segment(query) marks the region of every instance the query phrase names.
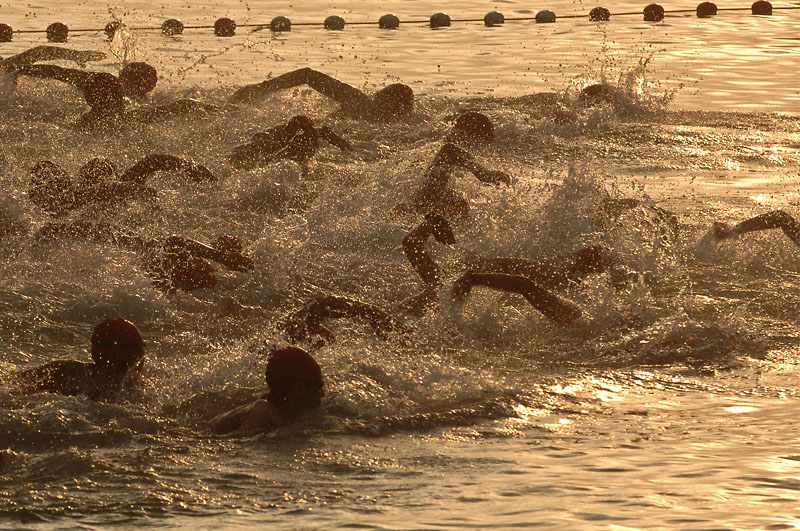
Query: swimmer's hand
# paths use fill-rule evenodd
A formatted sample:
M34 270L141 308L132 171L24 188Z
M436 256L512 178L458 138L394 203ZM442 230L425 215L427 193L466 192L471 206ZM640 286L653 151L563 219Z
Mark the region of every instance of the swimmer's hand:
M196 183L213 182L217 182L218 178L208 169L205 166L197 164L191 164L184 170L185 174L191 181Z

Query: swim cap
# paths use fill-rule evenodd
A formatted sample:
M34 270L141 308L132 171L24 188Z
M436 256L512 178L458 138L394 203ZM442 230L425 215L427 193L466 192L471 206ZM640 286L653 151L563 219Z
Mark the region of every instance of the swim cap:
M217 236L211 243L211 246L218 251L229 253L234 252L240 253L244 250L241 242L238 237L227 235Z
M414 102L414 94L412 89L408 85L397 83L386 87L375 94L375 101L380 111L385 114L391 116L398 116L406 114L412 111Z
M270 355L265 372L266 382L272 391L288 387L297 382L321 383L322 377L321 369L312 356L299 347L291 346L275 351Z
M301 131L305 131L314 130L315 128L312 120L306 116L302 115L298 115L289 120L285 126L285 130L290 133L295 133Z
M91 352L94 362L99 365L119 367L130 367L143 356L144 348L144 340L138 328L130 321L120 318L111 318L103 321L95 327L91 337Z
M90 107L106 110L121 110L124 106L123 87L118 78L108 73L92 73L83 88L85 100Z
M604 271L609 267L615 263L609 254L609 249L601 244L587 247L581 249L575 253L573 259L576 270L585 274Z
M489 144L493 140L494 134L494 127L491 120L483 113L471 111L460 115L456 120L454 124L454 130L472 139L478 140Z
M187 291L215 286L217 282L214 270L210 263L204 259L193 256L186 252L182 252L168 258L171 263L171 269L170 274L173 285L177 289Z
M150 92L155 88L158 78L156 69L152 66L144 62L132 62L123 67L119 74L119 80L129 96L136 97L142 96Z
M32 184L37 185L61 183L68 185L70 184L69 176L56 164L50 161L43 161L36 164L30 171Z
M95 157L88 162L78 171L84 183L91 184L114 179L117 174L115 165L110 161L103 157Z

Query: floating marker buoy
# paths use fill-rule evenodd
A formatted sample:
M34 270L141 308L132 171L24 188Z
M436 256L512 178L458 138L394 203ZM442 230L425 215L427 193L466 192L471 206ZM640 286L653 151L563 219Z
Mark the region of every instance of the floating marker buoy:
M235 21L227 17L223 17L216 20L214 24L214 34L219 37L231 37L235 35L236 25Z
M330 15L325 19L324 24L325 29L330 30L334 30L339 31L344 29L345 25L345 21L342 17L334 15Z
M752 4L751 8L752 14L757 15L772 15L772 4L765 0L758 0Z
M543 10L536 13L535 19L537 23L554 23L556 20L556 15L553 11L547 10Z
M451 25L451 20L448 14L441 13L436 13L430 17L430 27L434 29L441 27L447 27Z
M112 21L107 23L104 29L104 33L106 34L109 39L113 39L114 36L117 30L122 26L121 22L117 21Z
M282 16L278 16L273 18L270 24L270 29L274 32L291 31L291 21L286 17Z
M386 14L381 16L378 23L380 29L398 29L400 22L398 17L392 14Z
M59 22L54 22L47 27L46 32L47 41L51 42L62 43L67 42L68 31L68 27L64 24Z
M589 16L590 21L606 21L610 20L611 13L607 8L601 7L595 7L590 11Z
M663 7L657 4L650 4L644 8L643 12L644 20L647 21L660 21L664 19L664 11Z
M484 22L486 26L490 26L502 25L505 21L504 16L502 13L495 11L486 13L484 17Z
M183 23L176 19L168 19L163 22L161 26L161 30L163 35L169 36L181 34L183 33L184 27Z
M0 42L11 42L13 34L12 27L8 25L3 23L4 24L0 24Z
M703 18L711 16L716 15L718 10L717 5L712 2L702 2L697 6L696 11L697 17Z

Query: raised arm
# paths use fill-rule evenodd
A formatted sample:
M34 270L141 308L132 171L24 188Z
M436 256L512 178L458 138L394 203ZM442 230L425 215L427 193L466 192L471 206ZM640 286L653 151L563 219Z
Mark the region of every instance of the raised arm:
M473 286L483 286L508 292L517 293L526 298L532 306L546 317L557 324L568 325L581 316L582 312L577 306L556 296L527 278L519 275L513 275L490 273L466 273L457 280L453 288L453 298L461 302L470 292Z
M148 155L123 173L119 180L133 182L143 185L148 177L154 173L160 171L180 171L187 177L189 181L197 183L206 182L216 182L217 178L205 167L175 156L164 154L152 154Z
M452 143L445 143L434 158L432 163L432 167L449 165L459 167L471 172L481 181L488 184L511 184L511 178L504 172L497 170L486 168L478 163L471 154L462 148Z
M20 74L34 77L52 79L67 83L82 89L85 85L92 73L84 70L65 68L54 65L24 65L17 70Z
M338 80L328 75L309 68L302 68L254 85L245 86L234 93L232 100L236 102L252 102L274 92L303 85L307 85L323 95L332 99L342 106L351 110L360 110L372 109L373 105L372 98L359 89Z
M54 46L37 46L8 58L2 61L2 66L4 70L15 69L25 65L33 64L40 61L63 60L69 60L81 65L91 61L98 61L105 58L106 54L102 52L73 50Z

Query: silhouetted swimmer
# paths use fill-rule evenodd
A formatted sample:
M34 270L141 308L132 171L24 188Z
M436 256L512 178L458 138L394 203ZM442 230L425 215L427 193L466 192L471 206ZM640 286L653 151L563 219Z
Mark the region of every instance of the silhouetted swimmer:
M413 110L414 100L414 92L409 86L398 83L390 85L371 95L328 75L309 68L302 68L256 84L247 86L236 91L232 97L233 102L254 102L274 92L303 85L307 85L318 92L340 104L340 111L351 117L373 121L395 120L408 114Z
M145 62L132 62L124 66L118 76L123 95L135 99L141 99L156 87L158 76L155 68ZM26 65L19 68L18 72L23 75L40 78L58 80L74 86L84 92L95 72L77 69L65 68L54 65L36 65Z
M210 429L218 434L250 434L268 431L286 424L304 415L315 411L320 408L324 394L324 384L320 367L314 358L301 348L290 346L271 353L267 363L265 375L269 391L264 397L234 409L211 420Z
M219 110L217 106L192 99L183 99L167 104L157 106L145 107L127 111L123 84L117 77L107 73L92 73L82 86L85 100L90 107L89 111L80 117L76 124L77 129L89 132L114 132L132 123L139 123L146 124L165 119L187 115L205 115L215 113Z
M349 143L326 126L317 128L311 119L305 116L300 115L292 118L287 123L257 134L252 137L251 142L236 147L229 158L230 164L239 169L251 169L264 166L279 160L292 160L298 162L305 169L308 161L320 147L320 140L324 140L344 151L354 151Z
M483 183L497 185L503 184L511 185L511 177L503 171L492 169L479 164L468 151L454 142L470 147L490 144L494 136L494 128L490 120L484 115L475 111L460 115L445 139L449 140L438 151L423 177L423 185L412 195L411 208L419 213L436 213L450 220L466 219L469 214L469 202L449 186L453 172L457 167L470 172ZM407 210L408 206L400 205L400 210Z
M18 391L26 394L45 392L73 396L83 394L93 400L102 401L117 401L123 391L135 387L142 370L144 358L144 340L137 327L129 321L119 318L103 320L95 327L91 337L91 352L92 362L84 362L72 359L66 360L56 360L35 368L23 370L11 375L10 381Z
M750 232L769 230L776 229L781 229L792 241L796 245L800 246L800 224L796 219L786 212L782 210L776 210L759 215L741 222L731 227L726 224L717 222L712 225L712 233L715 239L719 240L730 239L734 239L743 234Z
M604 83L597 83L584 87L581 91L578 98L580 102L588 106L604 103L609 103L614 101L614 89L611 85Z
M67 223L47 223L35 236L40 240L50 240L60 238L71 238L114 245L137 253L145 270L151 278L154 286L166 292L183 291L214 287L217 283L215 271L209 261L214 261L233 271L245 272L253 270L253 261L244 251L238 238L231 236L220 236L209 245L194 240L176 236L164 238L145 238L125 229L107 224L83 221Z
M0 98L10 96L15 91L19 69L41 61L63 60L72 61L82 66L91 61L98 61L105 58L106 54L102 52L73 50L55 46L38 46L4 59L0 56Z
M87 162L79 171L80 179L74 183L67 173L51 161L42 161L31 169L31 186L28 192L30 200L50 215L60 216L82 207L94 205L108 208L117 207L134 200L152 202L157 200L157 191L145 185L147 178L157 172L166 171L178 171L189 181L195 183L216 182L217 178L204 166L171 155L161 154L150 154L120 175L113 163L104 158L98 157Z

